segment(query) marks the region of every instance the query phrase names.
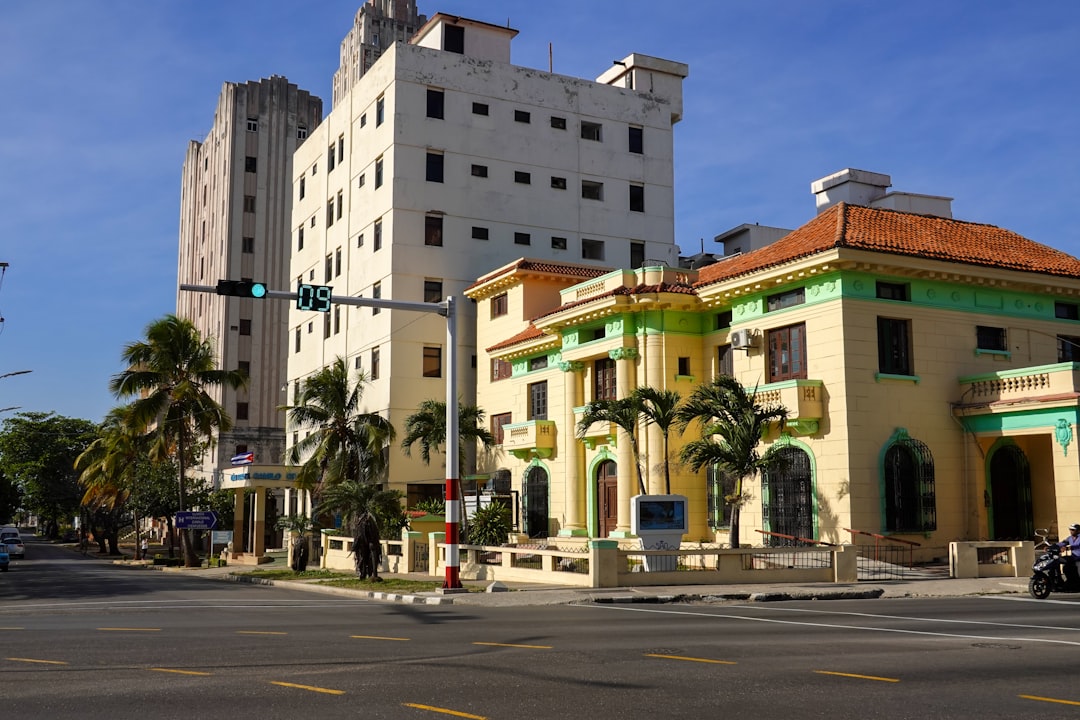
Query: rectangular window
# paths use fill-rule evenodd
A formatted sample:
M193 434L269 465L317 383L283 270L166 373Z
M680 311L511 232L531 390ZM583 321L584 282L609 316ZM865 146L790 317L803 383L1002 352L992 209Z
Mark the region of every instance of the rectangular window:
M342 253L340 247L335 250L335 263L334 276L339 277L341 273L342 265Z
M691 376L690 367L690 357L677 357L677 363L678 367L677 374L681 376Z
M358 177L358 188L363 188L365 184L366 179L364 173L361 173Z
M426 156L426 181L432 182L443 183L443 178L444 156L440 153L436 153L428 152Z
M293 392L293 405L299 405L300 401L301 389L301 383L298 381L294 381Z
M531 174L527 172L521 171L515 171L514 175L514 179L516 183L525 184L531 184Z
M337 142L337 159L339 163L344 162L344 139L343 135L340 135Z
M561 250L567 250L567 238L563 237L559 237L553 236L551 239L551 245L552 249Z
M805 292L804 288L799 288L768 296L767 301L767 311L771 312L805 303Z
M336 218L340 220L342 218L344 205L343 198L343 194L340 190L337 194L336 202L337 206L336 214Z
M604 260L604 241L587 239L582 239L581 252L583 259L596 260Z
M373 229L373 251L379 251L382 246L382 220L380 219L375 221Z
M733 357L732 346L729 344L717 346L717 365L716 369L717 375L724 375L733 376Z
M630 153L641 154L643 153L643 128L632 126L628 128L628 149Z
M496 381L506 379L512 377L512 364L508 361L501 359L491 359L491 381Z
M876 298L900 301L910 301L910 286L905 283L895 283L879 281L876 284Z
M376 101L376 106L375 123L377 127L384 123L385 115L385 98L381 95Z
M459 54L464 54L465 50L464 46L465 28L459 25L445 25L444 30L443 49L448 52Z
M333 266L333 256L329 254L325 256L324 269L324 282L330 282L332 278Z
M534 383L528 385L528 420L547 420L548 401L547 390L547 381L543 381Z
M257 158L252 156L245 156L245 173L257 173Z
M360 120L360 127L362 128L366 126L367 118L367 117L366 113L365 113L361 115Z
M430 246L443 246L443 216L425 216L425 233L424 237L425 245Z
M304 227L302 224L298 229L298 251L303 250L304 246Z
M494 318L506 315L508 312L508 297L507 293L502 293L491 298L490 303L490 317Z
M632 184L629 187L629 210L636 212L645 212L644 191L644 186Z
M489 105L484 103L476 102L472 102L472 113L477 115L488 116L489 114Z
M334 328L333 332L336 336L340 331L340 305L334 305Z
M565 117L553 116L550 119L551 128L565 130L567 127L567 122Z
M364 235L365 234L361 233L357 236L357 246L358 248L363 247L364 243Z
M443 284L441 280L433 279L425 279L423 291L424 293L424 302L433 303L438 303L443 301Z
M519 232L514 232L514 243L521 245L531 245L531 236L529 233Z
M471 236L473 239L488 240L489 238L489 228L477 226L473 226L471 230Z
M531 122L531 114L527 111L519 110L515 110L514 115L514 119L516 122L525 123L527 124Z
M538 357L534 357L529 360L529 370L533 371L545 369L548 367L548 357L546 355Z
M471 164L471 175L477 177L488 177L488 167L485 165L475 164Z
M444 98L445 96L443 90L427 89L427 117L434 119L444 119Z
M583 180L581 187L581 195L583 199L603 201L603 183Z
M301 339L302 335L300 326L295 329L295 335L294 352L298 354L301 350Z
M593 362L593 400L616 400L616 365L614 360L610 358L602 358Z
M305 195L305 188L306 176L299 178L298 195L300 200L304 199Z
M245 195L243 198L243 212L248 213L252 213L256 212L256 200L255 196Z
M1080 337L1059 335L1057 338L1057 354L1058 362L1080 362Z
M437 378L442 376L442 355L440 347L429 347L425 346L423 349L423 377L430 377Z
M383 157L378 157L375 162L375 170L374 187L377 188L381 187L383 183Z
M729 310L730 311L719 312L715 317L715 329L723 329L731 326L733 318L733 312Z
M239 335L244 336L250 336L252 327L252 321L249 319L239 319Z
M1055 318L1059 319L1076 320L1080 320L1080 306L1074 303L1062 302L1055 302Z
M333 224L335 215L334 210L334 205L335 203L334 198L330 198L327 203L326 210L326 226L330 228Z
M249 419L249 404L246 402L237 402L236 407L236 420L241 421L245 421Z
M594 141L602 141L602 125L594 122L582 121L581 126L581 138L584 139Z
M372 286L372 299L381 299L381 281L376 281ZM372 307L372 315L377 315L381 313L381 308L377 307Z
M258 123L257 118L247 118L247 132L257 132L258 128Z
M506 413L493 414L491 417L491 431L496 445L501 445L504 441L504 426L511 424L512 413Z
M986 326L976 326L977 342L977 348L981 350L986 350L998 352L1006 352L1008 348L1005 328Z
M316 216L317 215L313 214L310 219L310 227L314 228L316 225Z
M768 331L769 365L769 383L792 379L807 379L806 360L805 323Z
M304 139L307 137L308 133L306 126L301 125L297 127L297 139Z
M636 269L642 267L645 262L645 244L642 242L632 242L630 244L630 267Z
M550 180L551 186L554 189L558 189L563 190L567 189L567 179L564 177L560 177L552 176Z
M242 253L249 254L253 254L255 241L254 237L242 237Z
M910 346L910 321L906 319L896 319L877 317L877 329L879 372L886 374L901 375L909 376L914 374Z
M370 368L369 377L371 380L375 380L379 379L380 369L380 347L373 347L370 352Z
M312 164L311 171L312 176L316 175L317 173L317 162Z
M331 315L328 313L323 313L324 331L324 340L329 338L331 335L331 331L332 327L331 322Z
M332 172L336 166L336 148L334 143L332 143L328 146L327 157L327 173Z

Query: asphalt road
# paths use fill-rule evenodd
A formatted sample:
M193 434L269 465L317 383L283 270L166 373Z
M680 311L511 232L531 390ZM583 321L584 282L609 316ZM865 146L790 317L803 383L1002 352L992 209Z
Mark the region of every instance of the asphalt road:
M114 566L30 539L26 558L0 577L0 715L15 718L230 718L356 717L361 718L904 718L1080 718L1080 682L1074 669L1080 656L1080 602L1068 597L1039 602L1019 596L740 604L592 605L503 608L406 605L223 582Z

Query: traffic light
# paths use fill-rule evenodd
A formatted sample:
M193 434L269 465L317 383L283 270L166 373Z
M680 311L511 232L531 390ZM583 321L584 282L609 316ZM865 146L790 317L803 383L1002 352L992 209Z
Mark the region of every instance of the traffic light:
M243 279L239 280L218 280L216 287L216 293L220 295L225 295L260 299L265 297L267 293L267 289L265 284L260 282L255 282L249 279Z
M302 310L322 312L329 312L331 303L332 291L332 287L328 286L319 286L301 283L298 285L297 300L297 309Z

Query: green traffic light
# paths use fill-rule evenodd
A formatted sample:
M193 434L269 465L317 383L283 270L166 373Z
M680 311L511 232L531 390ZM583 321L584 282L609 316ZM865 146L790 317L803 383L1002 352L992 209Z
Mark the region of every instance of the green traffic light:
M261 283L253 283L251 286L251 296L254 298L262 298L266 296L267 290L265 285Z

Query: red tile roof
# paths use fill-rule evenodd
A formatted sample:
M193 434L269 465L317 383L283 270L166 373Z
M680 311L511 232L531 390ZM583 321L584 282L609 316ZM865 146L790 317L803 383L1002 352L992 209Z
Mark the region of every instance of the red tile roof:
M1080 260L1066 253L1030 240L1016 233L993 226L949 219L839 203L773 244L746 254L726 259L701 269L695 287L701 287L810 256L835 248L850 248L980 266L1080 278Z
M523 258L510 265L502 267L482 277L473 283L468 289L479 286L496 278L517 271L527 271L539 273L549 273L573 278L590 279L612 272L612 268L605 268L537 260Z
M507 339L487 348L486 351L489 352L502 349L544 336L543 332L530 322L529 326L526 329Z

